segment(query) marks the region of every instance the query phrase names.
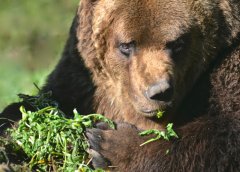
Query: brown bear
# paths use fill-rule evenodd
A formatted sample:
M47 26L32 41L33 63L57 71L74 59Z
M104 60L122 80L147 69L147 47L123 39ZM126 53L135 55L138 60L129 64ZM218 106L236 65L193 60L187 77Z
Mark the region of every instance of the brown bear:
M227 0L211 1L143 1L126 1L122 0L114 3L114 11L117 11L117 15L110 11L111 19L110 27L104 20L104 26L108 27L104 40L106 45L105 52L118 48L120 52L127 57L125 71L120 73L115 72L115 76L121 78L122 86L128 93L123 101L132 109L125 112L127 116L134 110L133 114L146 117L142 123L141 118L131 117L127 122L134 124L118 123L117 130L106 130L95 129L89 130L87 134L92 148L90 152L93 156L93 163L95 167L107 168L114 171L240 171L239 145L240 141L240 91L239 87L240 79L240 43L239 39L240 27L240 2ZM155 127L155 122L163 126L167 120L179 125L176 130L180 138L169 141L157 141L141 147L139 145L148 139L138 135L140 129ZM158 121L153 117L156 103L158 108L165 111L165 119ZM104 5L99 0L94 6L93 16L99 16L97 9L104 9ZM123 38L123 44L112 45L111 41ZM202 117L189 123L183 124L202 114ZM115 70L119 70L116 62ZM121 19L114 20L114 16ZM116 31L117 37L113 36ZM84 11L84 4L81 10ZM115 23L120 20L120 24ZM113 58L112 53L109 58ZM191 89L195 83L195 87Z
M109 162L120 171L235 171L239 171L238 145L240 141L238 134L240 130L239 111L239 51L233 52L239 44L240 22L240 2L233 0L171 0L81 0L79 9L73 22L68 40L61 60L49 77L41 92L52 91L54 100L58 102L61 109L67 114L71 114L75 107L81 114L100 113L118 122L117 130L111 130L103 131L99 129L90 130L87 134L92 147L93 163L95 167L107 167ZM146 139L138 136L138 129L163 129L169 121L175 123L180 139L169 141L158 141L142 147L137 146ZM15 115L22 102L8 106L0 116ZM158 110L165 111L164 115L161 119L155 118ZM194 122L186 123L196 117L205 114L210 114ZM120 122L127 122L133 125L124 124ZM168 148L170 153L165 154ZM103 139L99 139L99 134Z
M240 140L238 135L239 129L239 50L227 57L227 51L234 44L239 34L239 2L227 1L206 2L202 1L176 1L171 2L165 1L126 1L96 1L93 6L90 1L82 1L79 16L81 22L78 32L80 39L78 47L83 56L91 58L91 54L96 53L91 61L85 60L86 65L91 70L95 86L94 103L97 112L103 113L107 116L118 121L126 121L142 129L159 128L170 120L178 123L181 118L186 118L184 113L185 109L180 106L183 99L200 75L210 67L210 63L221 63L215 69L210 77L200 80L203 86L208 92L209 107L205 108L203 104L197 113L209 111L209 115L186 125L178 130L181 139L170 142L156 142L144 147L138 146L146 140L137 135L138 131L134 127L120 123L116 131L109 131L105 134L98 130L90 130L88 134L93 149L97 150L99 153L92 151L94 157L93 162L96 167L103 167L104 163L101 154L109 160L113 166L117 166L119 171L234 171L238 171L240 162L238 156L239 150L237 146ZM89 44L95 48L89 50L81 44L81 38L87 43L85 38L87 32L92 39ZM164 121L159 121L153 117L158 109L166 111ZM200 102L197 95L201 91L198 84L195 94L188 96ZM91 20L90 33L84 22L88 22ZM194 106L189 99L185 106ZM190 112L196 110L186 107ZM165 155L166 149L169 149L169 154ZM222 58L228 59L222 62ZM202 82L208 79L210 82ZM102 139L98 140L100 135Z

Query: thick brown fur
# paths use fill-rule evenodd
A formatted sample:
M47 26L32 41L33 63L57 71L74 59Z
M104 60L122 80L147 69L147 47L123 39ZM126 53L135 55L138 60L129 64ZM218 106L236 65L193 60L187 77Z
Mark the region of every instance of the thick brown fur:
M61 60L49 77L41 92L52 91L54 100L58 102L61 109L67 114L71 114L75 107L81 114L100 113L117 122L127 122L135 126L120 123L116 131L109 130L105 132L97 129L89 131L90 140L95 151L93 161L96 167L106 164L102 155L106 158L121 171L179 171L189 171L204 171L208 169L223 171L239 169L239 160L236 154L240 152L236 145L240 143L239 132L239 62L240 2L233 0L81 0L79 8L73 22L69 37ZM177 131L181 139L170 142L157 142L145 147L138 147L139 143L146 139L137 136L138 129L161 129L169 122L174 122L175 126L180 127ZM173 91L172 96L159 96L164 90L153 96L148 95L154 91L150 90L157 85L159 90L163 89L160 83L170 86ZM131 53L127 55L122 52L121 45L131 45ZM166 112L161 120L154 117L158 109ZM10 105L1 115L5 117L13 113ZM209 114L196 121L186 124L195 117ZM213 157L213 163L208 161L210 153ZM167 155L163 154L167 148L171 152ZM97 139L98 134L102 136L104 140ZM226 143L229 147L223 147ZM16 104L12 107L16 109Z
M124 123L117 124L117 130L111 130L100 126L99 129L91 129L87 133L92 149L90 152L93 156L93 165L96 167L109 169L112 171L165 171L169 172L176 171L185 171L192 172L199 171L208 172L216 171L220 172L227 171L235 172L240 170L240 159L239 155L240 151L240 138L239 134L240 130L240 94L239 90L240 74L240 44L234 51L217 62L211 70L211 73L205 75L200 82L206 81L210 79L209 102L210 106L204 110L209 112L203 116L176 129L179 138L168 141L160 140L143 146L139 146L150 138L148 138L138 136L139 131L135 126ZM196 90L195 97L199 92L199 85L192 91Z

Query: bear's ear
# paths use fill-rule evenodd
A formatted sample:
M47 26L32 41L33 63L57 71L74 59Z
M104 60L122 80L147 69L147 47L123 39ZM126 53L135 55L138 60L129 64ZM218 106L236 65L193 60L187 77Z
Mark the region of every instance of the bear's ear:
M111 22L112 21L111 12L114 11L114 6L115 0L81 0L79 6L77 13L78 24L77 25L77 30L76 28L78 43L77 48L85 62L86 66L91 69L98 68L95 70L100 70L104 68L104 64L99 64L104 61L98 58L104 58L105 48L106 44L105 40L105 36L106 32L105 31Z
M100 0L81 0L79 4L79 7L77 13L77 20L78 20L76 29L78 41L78 51L82 53L80 54L83 56L87 56L88 52L87 54L86 50L87 52L90 47L94 48L93 47L91 39L93 31L92 30L93 11L94 4L95 2Z
M81 55L81 56L84 60L85 64L88 68L93 69L95 65L93 61L97 62L98 61L94 59L97 57L94 42L92 38L93 38L93 22L95 6L102 0L81 0L79 4L79 9L78 7L76 19L77 19L76 35L78 40L77 48Z

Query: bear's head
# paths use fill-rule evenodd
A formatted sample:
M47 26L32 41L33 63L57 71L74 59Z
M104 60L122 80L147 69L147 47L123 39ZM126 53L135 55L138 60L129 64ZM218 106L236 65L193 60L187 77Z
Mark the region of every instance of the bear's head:
M154 123L157 121L154 117L159 110L165 111L165 116L162 120L163 124L177 114L176 109L198 78L209 65L222 47L230 42L232 37L236 36L233 29L230 30L227 22L224 23L226 14L221 9L226 8L228 4L220 4L220 1L196 0L114 0L81 0L78 12L79 24L77 29L78 45L78 49L85 63L86 67L90 70L96 89L94 96L95 108L98 113L102 113L113 119L130 122L142 128L157 128ZM222 0L221 3L226 3L226 0Z

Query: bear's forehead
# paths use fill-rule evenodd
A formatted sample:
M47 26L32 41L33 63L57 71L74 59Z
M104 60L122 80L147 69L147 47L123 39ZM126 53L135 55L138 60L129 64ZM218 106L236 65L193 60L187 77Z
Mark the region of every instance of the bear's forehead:
M115 21L115 27L114 29L124 41L131 41L131 39L140 40L138 41L146 40L160 42L164 42L174 40L186 30L188 29L190 21L189 10L185 1L177 0L179 1L163 0L120 0L115 2L115 15L117 15Z

